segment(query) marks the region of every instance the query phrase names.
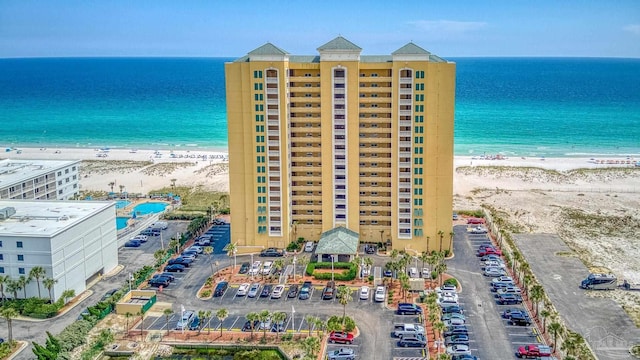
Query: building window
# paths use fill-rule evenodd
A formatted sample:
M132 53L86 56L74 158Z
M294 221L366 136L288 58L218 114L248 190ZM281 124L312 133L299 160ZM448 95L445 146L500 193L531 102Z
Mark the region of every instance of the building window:
M0 254L0 260L4 260L3 255L4 254Z
M261 83L254 83L254 90L263 90L263 84Z
M4 272L4 267L0 267L0 273L4 273L5 271Z
M62 174L61 170L60 172L59 170L57 173L57 176L61 176Z
M421 79L419 78L424 78L425 74L425 72L423 71L416 71L416 78Z
M76 166L73 166L72 169L72 171L76 171Z
M18 254L17 257L18 261L24 261L24 255Z
M258 70L255 70L254 73L254 78L262 78L263 76L263 72Z
M69 173L69 169L65 169L65 174L68 174Z
M18 268L19 275L20 274L25 274L25 268Z
M19 248L23 248L23 242L21 241L17 241L16 243L16 247Z

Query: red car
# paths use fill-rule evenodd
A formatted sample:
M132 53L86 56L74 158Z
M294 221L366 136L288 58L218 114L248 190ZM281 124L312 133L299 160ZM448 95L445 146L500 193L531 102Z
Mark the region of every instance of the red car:
M489 247L482 249L478 250L477 256L481 257L487 255L492 255L490 254L502 256L502 252L500 249L491 247Z
M329 338L329 342L331 343L335 343L352 344L354 339L354 338L353 334L345 332L339 331L334 331L330 333Z
M533 358L546 357L551 355L551 351L550 346L530 344L532 345L520 346L517 351L515 355L519 358Z
M468 218L467 220L467 224L483 224L485 223L485 219L483 218Z

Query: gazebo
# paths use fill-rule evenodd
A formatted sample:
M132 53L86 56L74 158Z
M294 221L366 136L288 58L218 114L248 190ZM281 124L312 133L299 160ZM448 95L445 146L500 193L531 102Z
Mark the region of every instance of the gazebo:
M352 260L357 253L359 242L359 234L356 232L343 227L337 227L333 229L322 233L315 252L318 256L318 262L331 261L330 255L338 255L337 261L344 262L348 262Z

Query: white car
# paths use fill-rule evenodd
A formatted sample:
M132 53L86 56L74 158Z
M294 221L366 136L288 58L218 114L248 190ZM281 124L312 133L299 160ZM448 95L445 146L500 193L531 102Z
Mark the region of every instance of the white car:
M469 346L460 344L456 344L451 346L447 347L446 352L447 354L452 355L471 355L470 351Z
M258 275L260 271L261 267L261 261L254 261L254 262L251 268L248 273L250 275Z
M271 296L272 299L277 299L281 298L283 293L285 289L285 286L283 285L276 285L272 291Z
M203 252L203 248L199 246L195 245L191 246L185 251L194 251L198 254L204 253Z
M269 261L265 261L262 266L261 274L265 275L269 275L271 271L273 262Z
M362 300L368 300L370 291L370 288L367 286L362 286L360 289L359 294L359 298Z
M459 318L449 318L451 319L444 320L443 323L447 328L454 326L464 326L465 324L465 319Z
M483 272L484 276L494 277L498 277L506 275L506 273L503 269L495 267L486 267Z
M498 295L510 293L508 294L521 294L521 292L522 292L520 288L516 286L509 286L507 287L498 289L497 292Z
M260 284L258 283L253 283L255 284L251 284L247 295L249 298L253 298L259 295Z
M449 296L443 296L445 297L441 297L436 300L436 303L442 307L452 306L457 305L455 306L459 305L457 298L456 298Z
M422 278L426 278L424 279L430 278L431 275L429 269L427 268L422 268L422 273L421 271L422 277Z
M377 286L375 292L374 296L374 300L377 302L383 302L385 299L385 292L386 294L385 287L383 286Z
M508 276L502 276L492 279L492 283L506 282L510 282L512 283L514 282L512 277Z
M485 261L483 265L485 267L493 267L500 268L504 269L506 267L504 263L500 261L496 261L490 260L492 261Z
M370 275L370 271L369 267L366 266L362 268L362 275L363 279L364 277L368 277Z
M248 283L244 283L240 285L236 294L238 296L246 296L249 290L250 284Z
M146 235L139 234L132 238L131 240L137 240L142 242L146 242L148 240L148 236Z
M472 228L470 231L471 234L485 234L488 232L487 228L486 228L482 226L479 226Z
M453 292L457 292L457 290L456 286L449 284L444 284L446 285L442 285L439 290L444 291Z
M453 292L443 291L439 293L438 294L439 298L452 298L456 300L454 301L458 301L458 297L457 293Z
M419 276L418 269L414 267L410 267L408 271L408 274L410 278L418 278Z

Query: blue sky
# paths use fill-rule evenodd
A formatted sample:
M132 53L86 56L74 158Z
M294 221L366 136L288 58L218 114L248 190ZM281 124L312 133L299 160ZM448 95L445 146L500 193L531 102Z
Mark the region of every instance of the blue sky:
M640 57L640 0L604 1L556 1L548 0L528 1L498 0L440 1L423 0L413 1L356 1L342 0L298 1L210 0L206 1L122 0L101 1L41 0L0 0L0 57L115 56L177 56L238 57L267 42L271 42L292 54L316 54L316 48L340 34L363 48L363 54L388 54L410 41L442 57L485 56L497 57L504 56Z

